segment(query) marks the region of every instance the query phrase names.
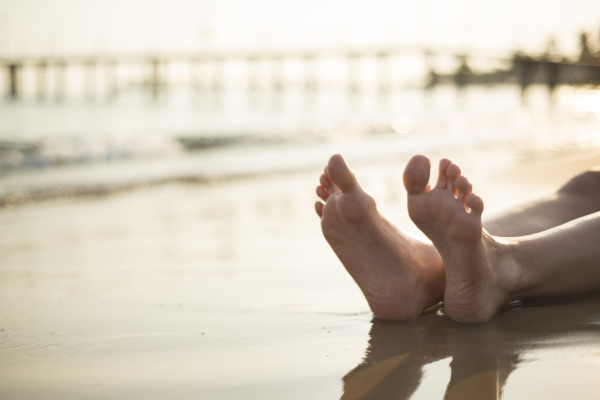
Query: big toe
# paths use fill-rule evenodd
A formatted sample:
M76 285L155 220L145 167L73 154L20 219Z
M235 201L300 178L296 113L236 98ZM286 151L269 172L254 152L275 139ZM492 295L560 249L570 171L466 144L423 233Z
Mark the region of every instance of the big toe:
M410 194L418 194L424 192L428 186L430 175L430 160L426 157L422 155L414 155L408 163L404 171L403 178L404 185L409 195Z
M335 154L330 159L327 168L328 175L333 182L343 193L347 193L353 190L357 187L357 181L354 175L346 163L343 157L339 154Z

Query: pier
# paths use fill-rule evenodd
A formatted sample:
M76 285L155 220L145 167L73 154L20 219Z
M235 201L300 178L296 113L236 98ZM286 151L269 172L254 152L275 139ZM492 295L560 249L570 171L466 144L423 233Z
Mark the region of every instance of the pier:
M58 99L66 97L66 87L71 75L69 71L75 67L85 71L83 86L86 97L95 97L97 88L96 78L98 71L104 71L104 93L115 94L120 86L117 71L119 67L135 65L149 72L138 79L156 99L169 83L165 68L173 64L186 64L190 74L190 85L205 90L218 91L227 85L226 65L232 63L242 64L245 71L245 86L251 92L263 87L273 91L281 91L292 85L301 86L308 92L320 90L330 83L321 76L319 65L325 60L336 59L339 71L335 74L343 77L340 89L353 93L364 90L362 65L366 59L376 64L371 81L376 82L369 90L376 90L383 94L395 88L395 76L402 72L394 68L392 61L395 57L422 57L424 65L421 84L423 88L430 88L441 83L451 83L461 88L467 85L480 84L518 83L524 92L530 84L539 83L547 85L551 91L558 85L600 84L600 57L593 57L572 61L557 56L516 54L507 56L483 55L471 55L458 52L417 48L384 48L342 49L338 48L317 50L229 51L213 51L182 53L156 54L87 55L20 57L0 57L0 68L4 70L7 78L5 94L9 99L20 99L23 95L22 85L23 71L35 70L35 94L40 99L47 98L49 77L52 73L54 97ZM472 58L490 60L508 67L479 73L468 67ZM302 77L291 82L284 74L285 62L294 61L301 65ZM443 74L436 71L436 57L455 60L456 70ZM208 66L212 72L208 82L199 83L196 70ZM260 66L268 65L267 82L262 81Z

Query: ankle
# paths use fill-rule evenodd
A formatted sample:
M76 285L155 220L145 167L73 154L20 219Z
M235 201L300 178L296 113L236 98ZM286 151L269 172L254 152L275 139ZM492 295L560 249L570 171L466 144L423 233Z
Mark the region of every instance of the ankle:
M523 264L517 256L518 244L504 241L501 242L496 240L495 242L497 246L495 250L498 262L496 271L497 285L500 290L505 293L508 301L520 299L520 297L527 285L524 272Z

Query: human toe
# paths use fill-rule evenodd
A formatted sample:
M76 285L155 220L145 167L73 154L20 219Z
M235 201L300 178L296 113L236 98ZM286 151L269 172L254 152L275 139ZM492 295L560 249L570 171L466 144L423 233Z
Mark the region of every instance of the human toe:
M475 215L481 216L482 213L484 208L484 204L482 199L474 193L470 193L465 196L465 203L469 208L470 209L472 214L477 214Z
M447 185L448 178L447 177L447 171L448 167L453 163L449 160L444 158L440 160L438 170L438 175L437 182L435 187L445 189Z
M328 175L332 183L334 184L344 193L350 192L356 188L358 184L354 175L343 158L340 154L335 154L330 159L327 168Z
M327 190L322 186L317 186L316 191L317 196L323 200L323 201L327 201L329 194Z
M447 190L456 196L456 179L461 175L461 171L459 166L453 163L448 166L448 167L446 171L446 175L448 180L447 185Z
M458 195L457 198L461 203L465 203L465 198L468 194L472 192L472 185L468 180L467 178L461 175L455 181L455 186L458 191Z
M405 168L403 176L403 182L408 194L412 195L424 192L428 186L430 175L430 160L426 157L422 155L414 155Z
M315 210L318 216L321 217L323 216L323 208L324 204L322 202L318 201L315 204Z

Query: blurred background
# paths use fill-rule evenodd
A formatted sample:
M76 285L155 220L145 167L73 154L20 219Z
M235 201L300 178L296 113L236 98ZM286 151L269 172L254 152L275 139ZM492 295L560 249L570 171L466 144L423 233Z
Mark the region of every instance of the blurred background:
M96 169L94 190L73 178L52 188L53 175L46 171L43 189L33 178L1 185L0 201L5 207L35 199L182 179L209 180L273 171L304 169L322 164L329 151L342 143L346 152L356 150L363 157L397 157L398 152L432 151L449 140L463 147L466 142L509 147L519 154L594 145L599 137L600 100L596 87L600 80L600 4L594 0L554 1L507 1L500 4L471 0L434 1L314 1L296 2L256 1L147 1L5 0L0 3L0 169L3 178L21 170L39 170L130 161L116 171Z

